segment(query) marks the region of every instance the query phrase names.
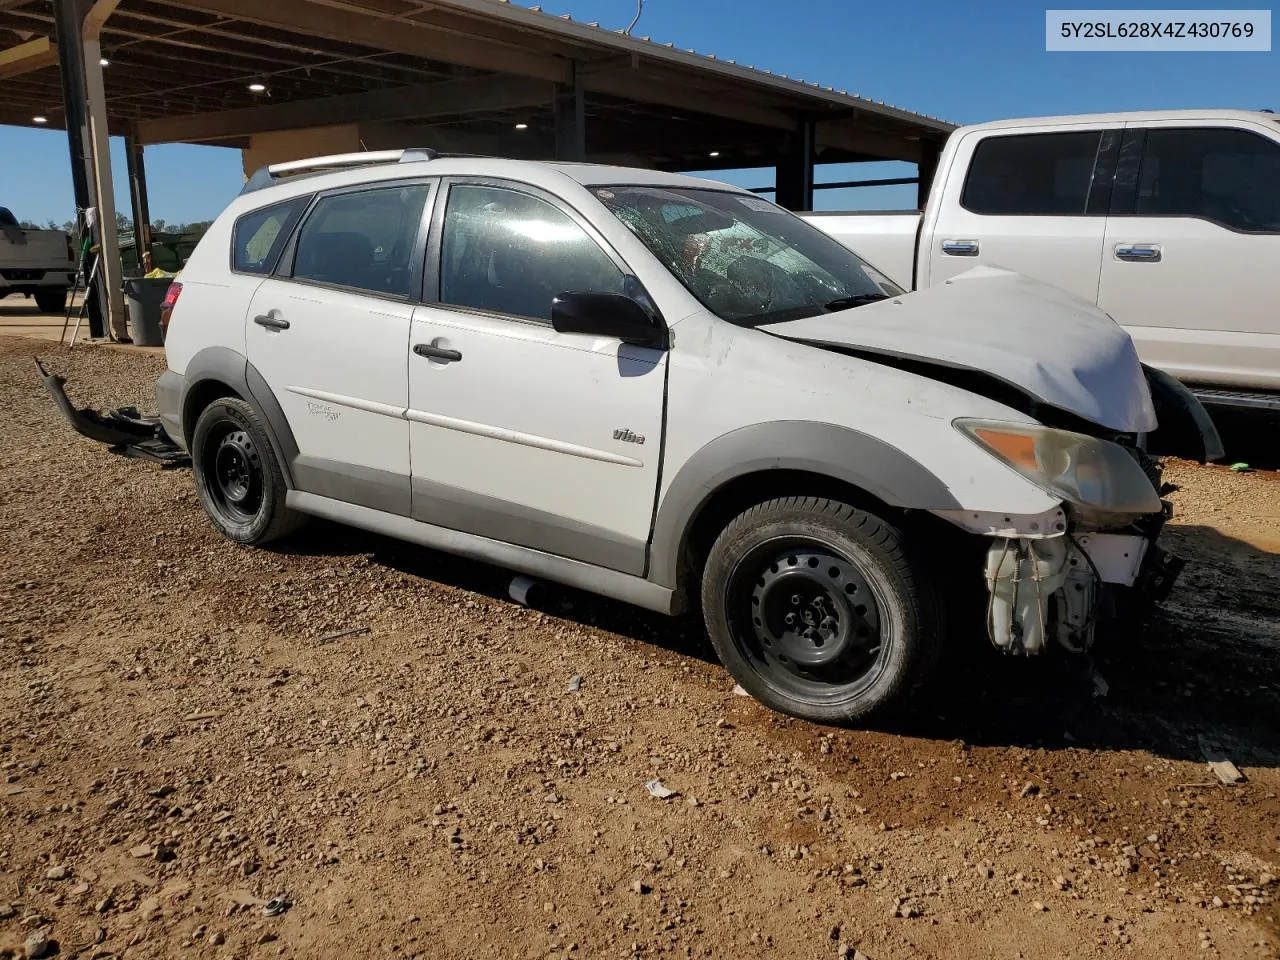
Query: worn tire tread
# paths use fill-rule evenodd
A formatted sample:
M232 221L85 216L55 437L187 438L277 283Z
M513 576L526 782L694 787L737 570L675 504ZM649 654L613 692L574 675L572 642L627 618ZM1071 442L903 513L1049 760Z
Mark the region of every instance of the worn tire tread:
M193 430L191 447L194 471L197 477L197 491L206 512L220 533L237 543L259 546L284 538L294 533L306 523L307 516L284 505L288 487L265 425L252 406L240 397L223 397L214 400L200 412ZM238 418L252 436L264 469L264 481L271 489L271 515L263 528L246 536L237 536L216 517L208 504L201 471L198 449L205 424L212 422L212 417L231 412L233 419Z
M709 633L718 654L745 689L772 708L820 722L854 723L890 713L907 703L929 677L941 654L943 642L940 602L933 585L894 525L866 510L840 500L811 496L787 496L753 504L731 521L717 538L703 573L702 598ZM900 605L906 645L905 666L881 685L870 702L812 705L771 689L749 668L740 675L733 667L744 662L733 651L733 640L716 625L714 591L728 586L730 571L720 569L720 561L735 544L766 524L814 523L862 547L884 569L895 590L893 601Z

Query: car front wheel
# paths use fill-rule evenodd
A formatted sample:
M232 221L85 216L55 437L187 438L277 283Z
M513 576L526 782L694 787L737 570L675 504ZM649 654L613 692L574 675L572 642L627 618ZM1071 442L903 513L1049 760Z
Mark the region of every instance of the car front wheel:
M203 507L215 526L225 537L238 543L260 545L287 535L300 526L305 517L286 506L287 485L265 429L252 407L240 398L229 397L213 401L200 413L193 431L190 447L197 490Z
M816 497L789 497L757 504L731 522L714 543L703 572L702 603L710 638L722 662L747 692L775 710L817 722L844 724L863 721L902 705L925 679L940 650L942 640L935 592L903 547L899 531L883 519L844 503Z

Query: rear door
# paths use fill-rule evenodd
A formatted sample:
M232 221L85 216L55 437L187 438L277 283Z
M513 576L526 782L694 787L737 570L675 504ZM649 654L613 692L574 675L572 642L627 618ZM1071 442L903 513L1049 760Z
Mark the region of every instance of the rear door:
M252 299L246 336L249 360L261 374L282 407L300 452L293 466L295 483L304 491L399 514L409 514L410 493L407 359L410 324L421 287L426 221L433 183L417 180L372 185L320 195L311 206L275 274L262 283Z
M557 333L550 325L551 298L564 291L640 295L639 281L584 217L558 198L517 182L458 179L448 183L436 210L428 263L428 302L414 312L409 363L409 401L414 519L634 574L643 573L661 460L667 354L661 349L625 344L613 337Z
M1188 124L1184 121L1134 124L1126 131L1111 214L1107 224L1098 304L1131 332L1143 360L1187 381L1280 390L1280 127L1226 119Z
M920 287L937 284L980 264L1010 269L1061 287L1089 301L1096 302L1108 200L1119 131L1103 124L1088 124L1060 132L1012 133L974 132L960 141L951 168L966 174L949 176L936 210L926 211L924 234L931 246L922 253Z

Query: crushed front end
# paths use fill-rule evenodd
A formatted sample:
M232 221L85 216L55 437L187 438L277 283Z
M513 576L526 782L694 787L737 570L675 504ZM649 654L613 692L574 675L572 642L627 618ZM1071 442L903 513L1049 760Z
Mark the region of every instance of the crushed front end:
M1135 600L1159 602L1167 598L1185 562L1158 545L1159 531L1172 511L1166 500L1162 513L1143 517L1122 529L1064 533L1050 538L994 537L986 553L985 576L988 595L986 625L991 642L1002 652L1013 655L1037 655L1053 641L1072 653L1086 653L1093 644L1097 628Z
M957 420L958 428L999 460L1062 501L1056 509L1034 517L955 512L948 519L985 538L986 626L991 641L1000 651L1013 655L1038 655L1054 643L1074 653L1084 653L1092 646L1098 626L1125 610L1166 599L1184 563L1157 544L1163 527L1172 514L1172 504L1164 497L1174 489L1162 482L1162 465L1144 451L1146 437L1117 435L1098 436L1035 424ZM1216 434L1205 439L1206 448L1217 442Z

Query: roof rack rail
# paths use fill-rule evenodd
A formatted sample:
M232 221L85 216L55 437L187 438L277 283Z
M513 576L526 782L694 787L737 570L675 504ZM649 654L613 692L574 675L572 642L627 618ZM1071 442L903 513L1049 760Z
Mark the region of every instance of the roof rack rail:
M332 171L379 164L396 164L434 160L439 154L431 148L406 148L380 151L366 151L324 156L272 164L259 168L245 184L241 191L241 195L274 185L285 177L313 176Z

